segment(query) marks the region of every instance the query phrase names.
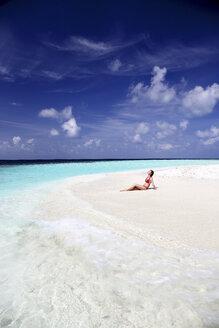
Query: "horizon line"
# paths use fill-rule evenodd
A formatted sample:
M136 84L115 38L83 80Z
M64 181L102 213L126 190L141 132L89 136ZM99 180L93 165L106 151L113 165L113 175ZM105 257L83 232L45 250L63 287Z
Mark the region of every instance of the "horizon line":
M0 159L0 165L7 163L9 164L12 163L16 163L17 161L17 164L22 163L35 163L39 162L47 164L49 162L60 162L58 163L65 162L84 162L105 161L124 161L131 160L129 161L142 160L219 160L219 158L213 157L215 158L205 157L171 157L173 158L167 157L157 157L155 158L103 158L99 159L95 158L89 158L85 159L81 158L73 159L63 159L65 158L57 159L59 158L50 159L52 158L44 159Z

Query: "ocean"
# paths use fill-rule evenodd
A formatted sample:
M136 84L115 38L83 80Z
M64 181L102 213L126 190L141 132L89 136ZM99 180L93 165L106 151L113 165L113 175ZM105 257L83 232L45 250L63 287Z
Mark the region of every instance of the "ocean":
M81 161L63 163L31 164L2 163L0 167L0 327L38 328L111 327L139 327L215 328L219 326L219 253L215 251L190 250L182 248L166 249L153 246L137 240L126 239L108 230L95 227L73 215L68 216L69 197L63 207L63 216L55 220L46 220L47 213L55 216L53 205L58 198L48 197L52 191L71 177L101 173L153 168L206 164L219 164L219 160L122 160L120 161ZM75 206L75 213L80 212L79 203L75 202L71 206Z

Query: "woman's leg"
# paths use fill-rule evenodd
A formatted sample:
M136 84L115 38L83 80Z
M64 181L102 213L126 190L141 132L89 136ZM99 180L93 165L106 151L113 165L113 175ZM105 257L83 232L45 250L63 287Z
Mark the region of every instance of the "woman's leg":
M135 190L146 190L146 187L142 185L138 184L136 184L135 187L134 191Z
M121 191L131 191L135 189L136 184L135 184L130 187L131 188L120 190Z
M139 184L134 184L134 185L127 189L119 190L122 191L126 191L141 190L146 190L146 187L143 186Z

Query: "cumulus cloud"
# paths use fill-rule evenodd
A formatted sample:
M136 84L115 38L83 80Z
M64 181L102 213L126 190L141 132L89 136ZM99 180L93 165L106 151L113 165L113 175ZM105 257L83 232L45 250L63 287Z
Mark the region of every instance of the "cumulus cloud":
M188 117L197 116L201 116L206 115L212 113L215 106L219 100L219 84L215 83L205 88L201 86L196 86L192 89L187 91L183 91L177 92L178 88L176 85L171 87L169 87L165 80L166 75L167 71L166 67L161 68L157 66L154 66L151 80L150 85L144 84L144 82L138 82L137 84L133 84L129 87L128 98L128 105L135 106L152 106L160 110L167 110L170 108L175 108L179 111L183 111ZM183 123L182 129L186 129L186 123Z
M182 128L182 130L186 130L189 123L189 121L187 120L182 120L179 124L180 128Z
M101 140L99 139L90 139L84 143L84 147L88 147L92 145L93 144L95 144L97 147L100 146Z
M62 128L65 132L66 131L68 137L76 137L78 134L80 130L80 126L79 128L76 122L75 118L72 118L62 124Z
M136 130L137 135L138 134L144 134L148 133L149 129L149 124L146 122L142 122L140 123L139 124Z
M34 138L32 138L24 140L19 136L15 136L9 141L1 141L0 139L0 150L6 151L4 150L17 151L23 150L28 151L32 151L34 146Z
M147 134L149 131L149 124L146 122L142 122L138 124L136 131L136 133L133 138L133 142L136 143L140 143L142 142L142 138L141 135Z
M215 137L219 136L219 128L217 127L212 125L210 129L206 130L199 130L196 132L197 136L201 138L208 137Z
M196 135L200 138L203 139L202 142L205 145L209 145L213 144L219 140L219 127L213 126L213 125L209 128L211 129L204 130L200 130L196 131Z
M122 65L121 61L118 59L114 59L116 60L111 61L109 65L109 69L113 72L115 72L119 71L119 70Z
M32 138L33 139L28 139L27 141L22 143L20 146L21 149L25 151L33 151L34 143L34 139Z
M21 141L21 137L19 136L14 136L12 139L14 145L20 144L18 143Z
M50 131L50 135L53 136L58 136L59 135L59 131L55 129L51 129Z
M80 128L77 124L75 119L72 115L72 106L68 106L63 109L64 110L58 111L54 108L44 109L39 112L39 116L45 118L57 119L60 122L66 121L61 125L62 128L66 133L68 137L73 137L77 136L80 130ZM59 135L59 131L55 129L51 129L49 133L53 136L55 136Z
M39 112L39 116L45 118L49 118L58 119L59 115L59 113L56 109L52 108L48 108L50 109L44 109Z
M133 142L136 143L142 143L142 139L140 135L140 134L137 133L133 138Z
M185 93L182 100L182 104L185 109L187 109L188 113L189 114L197 116L201 116L212 113L214 107L219 99L219 84L215 83L213 85L209 86L204 89L203 87L199 86L197 86L193 89Z
M162 150L169 150L173 148L173 145L168 143L162 143L164 144L159 144L159 148Z
M147 101L167 104L168 103L173 99L174 99L176 95L176 91L173 87L169 87L164 81L167 70L165 67L161 68L157 66L153 67L151 82L150 86L146 85L142 82L137 83L136 85L132 85L130 88L129 95L131 98L131 102L135 104L141 102Z
M165 121L158 121L157 120L156 125L159 129L161 131L158 131L156 135L158 139L161 139L173 134L174 134L177 129L176 126Z
M62 121L70 119L72 115L72 106L68 106L63 109L64 110L58 111L53 108L44 109L39 112L39 116L44 118L48 118L55 119Z

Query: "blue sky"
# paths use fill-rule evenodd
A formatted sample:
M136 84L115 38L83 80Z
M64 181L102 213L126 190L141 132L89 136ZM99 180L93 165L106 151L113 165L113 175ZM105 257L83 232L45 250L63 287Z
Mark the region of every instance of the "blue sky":
M175 1L171 0L141 1L88 1L13 0L0 2L0 159L71 158L142 158L195 157L219 157L219 47L218 39L219 17L219 6L216 1Z

